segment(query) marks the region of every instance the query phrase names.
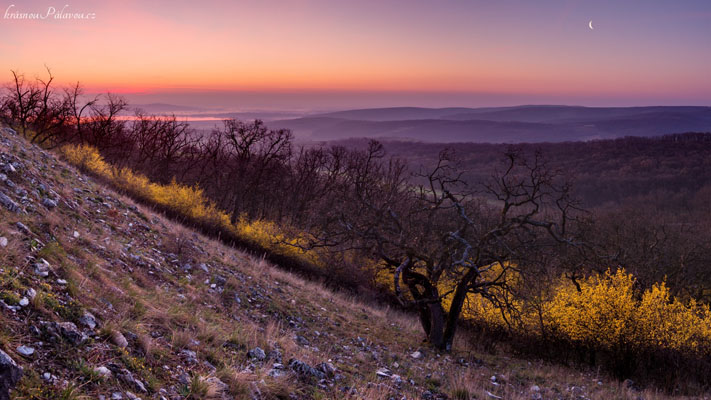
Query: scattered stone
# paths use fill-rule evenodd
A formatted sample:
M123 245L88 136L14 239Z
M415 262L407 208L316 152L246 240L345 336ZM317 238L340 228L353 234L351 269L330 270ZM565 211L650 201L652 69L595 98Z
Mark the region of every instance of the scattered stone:
M204 366L211 371L214 372L217 370L217 367L213 365L213 364L206 360L204 360L203 363Z
M1 350L0 351L0 400L10 400L9 392L18 382L23 375L23 371L8 354Z
M20 231L26 235L32 235L32 233L30 229L25 225L21 222L17 221L16 226Z
M304 337L300 335L295 335L294 337L294 341L298 344L303 346L307 346L309 345L309 341Z
M18 204L14 202L14 201L4 194L0 192L0 202L4 207L10 211L16 213L20 213L21 209Z
M542 396L540 387L536 385L534 385L529 388L529 390L531 393L531 400L543 400L543 396Z
M59 328L58 329L62 336L69 342L74 345L79 345L88 339L83 333L81 333L75 324L71 322L67 322L57 323L55 321L54 325Z
M392 376L392 373L389 369L385 368L381 368L376 371L376 376L383 378L388 378Z
M91 313L87 311L85 311L83 315L79 318L79 322L90 329L93 330L98 326L95 316Z
M197 353L194 351L186 349L183 349L180 354L184 356L186 358L186 362L189 364L195 364L198 362L197 357Z
M27 307L25 306L29 305L29 299L26 297L24 297L20 299L19 304L22 307Z
M412 352L410 356L414 359L421 359L423 358L423 354L419 351Z
M130 400L141 400L141 398L137 396L133 393L129 391L126 391L126 397Z
M78 231L74 231L73 233L73 237L75 238L79 238L80 237L80 233Z
M8 173L13 173L17 172L17 169L11 164L13 163L7 162L9 163L2 164L2 168L3 172Z
M26 357L28 357L35 353L35 349L33 348L28 346L22 345L17 347L17 352L22 355Z
M111 396L111 400L123 400L123 395L119 392L113 392Z
M261 347L256 347L248 352L248 357L252 359L258 359L256 360L262 361L266 359L266 354L263 349L259 348Z
M124 336L120 331L114 330L112 333L111 337L112 343L113 343L120 348L125 348L128 346L128 342Z
M288 364L290 369L297 373L301 378L307 378L314 377L318 379L324 379L326 375L322 372L317 370L306 363L302 361L295 359L291 359Z
M5 237L0 237L0 247L6 247L8 244L8 239Z
M58 204L57 203L56 201L49 198L44 198L42 201L42 205L43 205L50 210L56 208Z
M99 367L94 368L94 372L103 378L109 378L112 376L112 372L107 367L103 366L99 366Z
M68 281L67 281L63 279L58 279L57 282L59 285L63 285L64 286L68 284Z
M126 369L121 369L117 375L118 379L127 384L134 387L134 388L142 393L146 393L148 392L143 383L139 380L133 377L132 373Z
M322 363L318 364L315 368L320 371L324 373L328 378L332 378L335 374L336 373L336 369L334 365L333 364L329 362L324 362L326 363Z
M272 349L267 356L267 357L272 359L277 363L281 363L282 361L282 355L279 349L275 348L276 349Z
M35 289L31 288L28 288L25 293L28 298L29 296L30 300L31 300L35 298L37 293Z
M268 371L268 375L272 377L279 377L284 375L284 365L280 363L275 363L271 366L273 368Z
M34 264L34 273L39 276L44 278L49 276L50 265L46 260L42 258L39 262Z
M485 392L487 395L488 396L495 399L502 399L504 398L493 394L488 391L485 391Z
M398 387L402 386L403 380L400 375L394 374L391 377L391 381L394 382L392 383Z
M51 340L58 340L65 339L72 344L76 346L81 344L88 339L84 334L80 332L74 323L70 322L64 322L60 323L54 322L39 322L44 329L44 330Z

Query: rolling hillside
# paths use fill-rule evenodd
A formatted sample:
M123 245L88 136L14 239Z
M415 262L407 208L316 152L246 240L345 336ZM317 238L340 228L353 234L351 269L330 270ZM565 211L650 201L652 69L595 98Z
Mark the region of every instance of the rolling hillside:
M23 399L417 399L477 398L482 399L555 399L667 398L651 390L639 391L632 382L619 383L591 371L570 369L538 361L517 358L489 338L463 334L452 354L438 354L423 344L415 317L325 289L319 285L282 271L255 255L246 254L200 235L115 192L18 136L11 129L0 130L0 398Z
M270 124L275 127L293 129L298 138L314 140L334 140L359 137L437 142L517 143L524 142L559 142L617 138L627 136L652 136L693 131L711 131L711 107L651 107L605 108L561 106L520 106L514 107L469 109L465 108L430 109L426 108L392 108L353 110L307 116L302 118L275 121Z

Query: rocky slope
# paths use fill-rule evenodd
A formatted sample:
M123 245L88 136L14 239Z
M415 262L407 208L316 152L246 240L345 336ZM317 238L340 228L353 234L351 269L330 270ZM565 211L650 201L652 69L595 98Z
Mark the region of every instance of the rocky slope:
M207 399L344 399L500 399L666 398L650 390L638 392L629 381L624 385L594 374L507 356L490 340L462 335L453 354L438 354L420 343L421 335L414 317L338 294L284 272L255 257L210 240L137 204L83 175L44 150L30 144L7 127L0 131L0 399L23 399Z

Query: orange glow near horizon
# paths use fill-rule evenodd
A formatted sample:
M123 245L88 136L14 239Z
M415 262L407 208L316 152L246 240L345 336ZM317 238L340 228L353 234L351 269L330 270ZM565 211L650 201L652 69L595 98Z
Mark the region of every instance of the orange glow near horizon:
M711 36L704 2L691 2L701 8L699 16L688 17L689 10L646 2L646 7L595 5L561 0L545 6L519 2L496 6L482 0L443 5L429 1L340 3L320 0L297 2L269 1L206 1L202 3L158 1L147 5L135 0L118 3L71 2L70 11L96 13L96 19L64 21L0 19L1 70L18 70L30 76L41 75L46 64L63 85L79 81L87 90L138 93L169 90L258 91L391 91L555 94L577 96L666 96L711 101L711 78L705 69L711 62L709 47L704 38ZM30 1L16 6L15 10L30 12L47 9L47 2ZM597 18L596 31L587 28L587 20ZM0 18L8 9L0 5Z

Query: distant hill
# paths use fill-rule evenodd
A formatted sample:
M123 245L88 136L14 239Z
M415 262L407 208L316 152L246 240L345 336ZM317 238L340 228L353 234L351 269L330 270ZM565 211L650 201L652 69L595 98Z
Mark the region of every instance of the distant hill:
M299 138L315 140L335 140L358 137L423 141L428 142L476 142L499 143L534 142L556 142L616 138L628 136L651 136L692 131L711 131L711 107L682 106L678 107L654 106L650 107L604 108L553 105L549 106L528 106L489 108L426 108L406 107L352 110L313 115L300 118L274 121L269 124L274 127L292 129Z
M205 111L205 109L197 107L177 105L173 104L159 103L151 103L147 104L137 104L129 106L133 110L142 110L148 113L167 113L190 112L196 112Z
M479 109L465 108L432 108L410 107L394 107L390 108L362 109L341 111L319 114L311 117L317 117L344 119L371 121L419 120L420 119L445 119L449 116L459 114L470 113ZM484 112L483 110L497 110L495 109L480 109Z

